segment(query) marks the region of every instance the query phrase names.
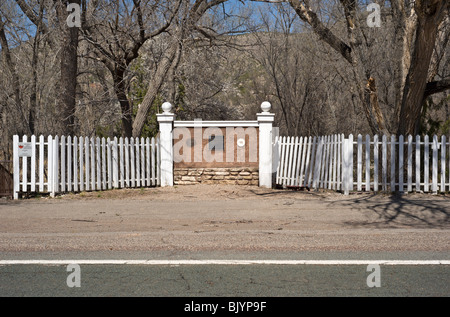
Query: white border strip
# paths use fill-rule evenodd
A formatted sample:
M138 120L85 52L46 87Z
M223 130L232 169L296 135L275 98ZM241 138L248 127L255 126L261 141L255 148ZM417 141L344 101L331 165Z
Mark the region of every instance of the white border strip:
M367 265L371 264L386 265L450 265L450 260L84 260L82 259L78 260L75 259L71 260L0 260L0 265L66 265L70 264L91 265Z

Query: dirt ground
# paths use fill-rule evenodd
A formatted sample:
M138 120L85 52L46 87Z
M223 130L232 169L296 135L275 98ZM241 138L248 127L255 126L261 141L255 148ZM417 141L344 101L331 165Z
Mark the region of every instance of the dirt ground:
M402 198L412 200L448 201L450 206L450 193L444 193L436 195L425 193L416 193L394 194L387 192L353 192L346 196L339 192L331 190L319 190L317 191L304 189L300 190L288 189L269 189L256 186L207 184L209 185L196 184L198 185L185 185L169 187L156 187L133 189L119 189L103 191L97 191L65 194L57 196L56 199L121 199L162 200L216 200L279 199L290 198L313 199L346 200L359 197L384 200L385 199L391 199L396 200Z
M393 195L385 193L352 193L348 196L332 191L299 191L261 188L253 186L211 185L187 185L161 188L125 189L62 195L55 198L43 197L24 199L17 201L0 200L0 252L55 251L77 250L81 251L114 250L129 251L182 250L193 251L210 250L279 251L375 251L450 251L450 197L446 195L414 194Z

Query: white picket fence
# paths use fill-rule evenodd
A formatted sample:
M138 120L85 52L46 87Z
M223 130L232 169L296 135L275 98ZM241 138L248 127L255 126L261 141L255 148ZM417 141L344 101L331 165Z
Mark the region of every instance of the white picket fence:
M279 157L276 176L276 184L286 186L302 186L315 189L319 188L349 191L353 190L365 191L434 192L441 192L450 191L450 143L444 135L440 138L425 136L422 140L420 136L405 138L401 135L397 140L396 136L386 137L372 136L367 135L364 139L360 134L354 141L352 135L345 139L343 135L334 135L319 137L276 137L274 144L274 149Z
M19 142L19 136L15 135L13 139L14 198L17 199L20 193L38 192L43 193L49 193L53 196L58 193L103 190L117 188L157 186L160 182L160 150L158 138L117 138L113 139L63 136L48 137L40 136L31 136L30 141L26 135ZM22 150L24 146L28 147L27 154Z
M276 155L279 157L276 176L276 184L287 186L298 186L312 188L327 188L337 190L342 189L342 149L343 135L332 135L334 136L318 137L277 137L274 143Z

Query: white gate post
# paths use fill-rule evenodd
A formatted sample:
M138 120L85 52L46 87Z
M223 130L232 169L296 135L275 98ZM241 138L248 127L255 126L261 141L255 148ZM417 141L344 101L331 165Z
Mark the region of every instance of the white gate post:
M272 167L273 161L272 154L272 126L274 119L274 114L269 112L271 105L269 102L263 102L261 105L262 113L257 113L257 118L259 129L259 186L261 187L272 188L272 174L273 170Z
M20 184L20 171L18 147L19 145L19 136L14 134L13 139L13 191L14 189L13 196L15 200L17 200L19 196Z
M349 191L353 189L353 136L349 134L349 138L343 140L343 153L342 168L343 184L344 194L349 196Z
M175 114L171 113L172 106L169 102L165 102L162 106L164 113L156 115L159 124L160 136L160 165L161 175L160 173L161 185L162 187L167 186L173 186L173 135L172 137L173 129L173 125Z

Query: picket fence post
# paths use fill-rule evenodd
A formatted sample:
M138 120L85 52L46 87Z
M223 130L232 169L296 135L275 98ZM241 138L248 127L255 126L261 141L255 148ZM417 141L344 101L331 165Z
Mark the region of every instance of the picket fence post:
M165 102L162 106L164 112L161 114L157 114L157 119L159 124L160 130L160 147L161 151L160 156L160 179L161 179L160 183L162 187L169 186L173 186L173 139L172 135L173 131L173 122L176 114L171 113L172 106L169 102Z
M272 188L272 164L273 160L272 155L272 135L273 123L275 114L269 112L271 108L271 104L266 101L261 104L262 112L257 114L257 120L259 128L259 186L261 187Z
M343 184L344 194L349 195L350 190L353 190L353 136L351 133L348 138L344 139L343 146L343 162L342 166L343 172Z

